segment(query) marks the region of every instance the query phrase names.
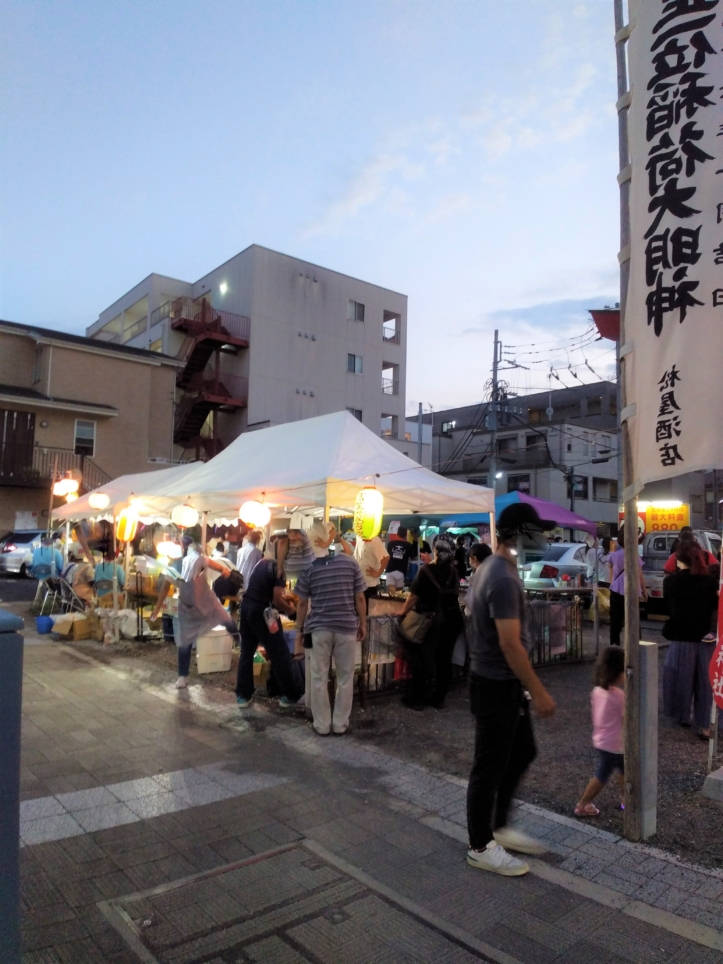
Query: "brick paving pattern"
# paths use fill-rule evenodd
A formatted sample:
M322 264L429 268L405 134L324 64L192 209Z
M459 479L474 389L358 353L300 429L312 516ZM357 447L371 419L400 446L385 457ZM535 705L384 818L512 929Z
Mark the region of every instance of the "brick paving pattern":
M108 903L129 908L132 919L155 922L141 929L146 946L159 960L233 964L237 962L450 962L484 959L482 945L510 964L617 964L621 962L722 964L723 876L678 864L667 856L527 805L517 809L518 822L545 840L550 855L528 877L508 880L474 870L464 863L464 782L424 771L350 739L317 738L300 719L277 722L261 711L245 714L198 688L179 697L170 686L146 686L53 644L27 647L24 703L22 897L25 964L135 964L142 959L104 913ZM222 887L220 869L295 844L295 848L228 873L240 886ZM202 884L167 887L210 871ZM330 860L308 854L302 846L323 848ZM421 923L411 905L441 927ZM62 835L69 819L82 831Z

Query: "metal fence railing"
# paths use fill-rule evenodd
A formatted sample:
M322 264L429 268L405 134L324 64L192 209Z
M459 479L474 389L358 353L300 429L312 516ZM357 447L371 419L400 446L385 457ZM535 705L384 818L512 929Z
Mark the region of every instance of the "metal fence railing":
M389 395L399 395L399 381L397 380L382 378L382 393Z
M248 340L250 333L250 317L213 308L203 298L199 303L185 296L165 303L151 314L151 327L167 318L177 327L181 327L195 338L207 331L211 333L226 335L242 340Z
M547 591L530 590L526 592L528 600L529 620L529 629L532 646L532 661L534 666L544 666L566 661L583 659L583 615L587 596L570 590L566 596L559 592L551 593Z

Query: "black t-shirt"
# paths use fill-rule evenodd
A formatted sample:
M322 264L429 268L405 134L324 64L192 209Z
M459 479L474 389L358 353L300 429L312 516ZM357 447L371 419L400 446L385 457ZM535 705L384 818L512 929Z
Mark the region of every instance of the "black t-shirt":
M401 572L406 576L408 568L409 560L412 556L414 550L412 544L404 540L390 540L387 544L387 552L390 557L390 560L386 568L386 572Z
M694 575L688 570L678 570L676 573L666 576L663 585L663 593L669 609L670 618L663 628L663 636L669 640L699 642L711 630L711 617L717 606L717 583L713 577L706 575Z
M418 600L415 606L415 610L420 613L434 612L438 605L440 592L435 585L430 577L432 575L442 589L441 609L446 611L459 610L459 575L453 567L444 574L436 563L423 565L413 580L410 591Z
M465 577L467 570L467 550L463 547L458 547L455 551L455 563L460 577Z
M274 587L284 587L286 584L284 579L278 577L276 562L272 560L261 560L252 571L246 591L243 598L243 602L251 602L265 606L272 605Z

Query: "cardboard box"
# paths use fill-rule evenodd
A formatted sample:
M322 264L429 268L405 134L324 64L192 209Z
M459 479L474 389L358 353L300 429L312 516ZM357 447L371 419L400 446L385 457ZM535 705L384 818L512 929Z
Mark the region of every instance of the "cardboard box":
M90 620L85 616L78 614L72 624L72 635L74 640L81 640L91 638L91 627Z
M254 685L261 695L268 695L267 686L271 668L271 663L267 661L263 663L254 663Z
M93 612L87 614L87 620L90 632L90 638L102 643L104 639L104 630L102 620Z
M63 636L69 636L72 632L73 618L73 614L64 614L55 619L53 626L53 632Z

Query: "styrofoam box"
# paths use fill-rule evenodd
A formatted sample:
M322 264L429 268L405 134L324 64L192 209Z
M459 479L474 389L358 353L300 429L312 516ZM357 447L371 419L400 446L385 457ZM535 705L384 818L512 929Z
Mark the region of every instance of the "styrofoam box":
M199 674L217 672L227 672L231 669L233 640L231 636L222 626L198 638L197 643L197 669Z

